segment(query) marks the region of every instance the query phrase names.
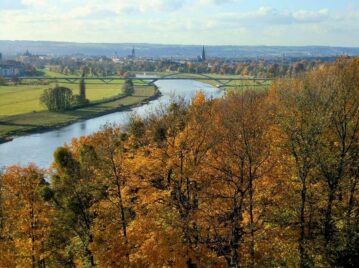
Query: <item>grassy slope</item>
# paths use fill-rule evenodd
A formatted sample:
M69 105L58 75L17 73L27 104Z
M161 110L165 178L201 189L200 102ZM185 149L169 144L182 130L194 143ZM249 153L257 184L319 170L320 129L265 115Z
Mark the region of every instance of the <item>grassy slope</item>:
M19 135L39 130L48 129L67 124L79 120L94 117L99 115L126 108L133 105L140 103L153 96L156 92L155 87L137 87L134 94L117 100L99 104L74 110L60 113L45 111L22 114L10 116L0 116L0 140L8 137L12 135Z

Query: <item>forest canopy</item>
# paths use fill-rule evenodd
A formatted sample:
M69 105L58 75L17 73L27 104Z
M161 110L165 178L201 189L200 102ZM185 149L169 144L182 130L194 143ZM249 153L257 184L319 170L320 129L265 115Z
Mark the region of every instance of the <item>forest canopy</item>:
M93 135L74 139L71 144L58 148L54 153L54 163L49 171L42 170L33 165L26 167L14 166L5 168L0 177L0 267L325 267L354 267L359 261L359 196L357 186L359 177L359 59L340 58L334 63L296 78L277 80L268 91L248 90L241 93L231 93L221 99L206 99L203 93L198 93L189 105L179 101L145 119L134 116L125 129L109 124Z

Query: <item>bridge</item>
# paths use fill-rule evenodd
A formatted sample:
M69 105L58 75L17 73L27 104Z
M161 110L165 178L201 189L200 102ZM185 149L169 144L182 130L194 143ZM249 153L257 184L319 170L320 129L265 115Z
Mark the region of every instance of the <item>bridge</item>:
M270 78L244 77L213 77L208 75L202 74L192 74L176 73L172 73L167 75L161 76L147 76L125 77L114 76L100 77L95 76L93 77L85 77L84 79L87 81L101 81L107 84L119 80L130 80L139 82L139 85L146 86L150 86L154 85L157 81L168 80L195 80L204 82L209 81L214 81L218 83L217 87L221 88L226 87L232 87L255 86L264 86L270 81L274 79ZM68 77L64 76L60 77L30 76L20 76L18 77L6 78L9 80L20 82L26 80L49 81L59 81L63 80L72 83L79 82L83 77ZM240 84L231 84L232 81L245 82Z

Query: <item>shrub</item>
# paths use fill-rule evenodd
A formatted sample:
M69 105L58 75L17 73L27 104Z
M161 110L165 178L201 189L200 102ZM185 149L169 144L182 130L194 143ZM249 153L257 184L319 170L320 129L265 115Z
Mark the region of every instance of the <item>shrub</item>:
M7 85L7 83L5 79L1 76L0 77L0 86Z

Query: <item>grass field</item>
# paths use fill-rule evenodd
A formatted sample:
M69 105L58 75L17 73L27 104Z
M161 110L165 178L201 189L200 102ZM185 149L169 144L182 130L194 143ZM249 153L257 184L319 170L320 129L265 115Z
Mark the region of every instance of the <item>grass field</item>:
M83 119L94 117L114 111L126 108L133 105L138 104L154 96L157 91L156 91L155 87L136 87L135 92L132 96L125 96L116 100L69 111L59 113L46 111L34 112L9 116L0 116L0 141L5 139L13 135L19 135L30 132L44 130L74 122Z
M5 116L14 115L38 111L46 110L46 107L40 104L39 99L45 88L54 87L57 83L51 83L48 85L32 85L30 80L27 84L0 86L0 116ZM102 81L93 80L86 83L86 96L90 101L103 99L122 94L122 89L123 81L113 81L107 84L103 83ZM64 81L61 81L58 85L67 87L73 90L74 94L79 94L79 82L72 83Z

